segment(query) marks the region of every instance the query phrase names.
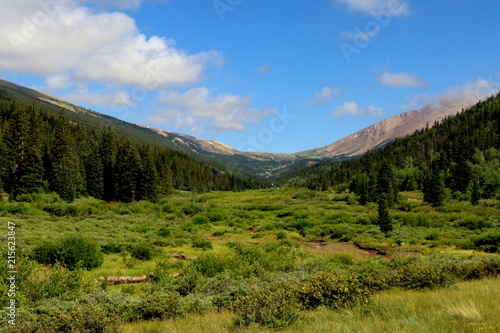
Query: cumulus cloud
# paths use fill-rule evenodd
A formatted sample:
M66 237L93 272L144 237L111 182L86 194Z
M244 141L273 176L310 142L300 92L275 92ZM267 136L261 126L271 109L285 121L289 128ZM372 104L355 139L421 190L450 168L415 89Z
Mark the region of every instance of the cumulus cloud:
M127 107L132 106L133 102L128 92L124 91L108 92L104 93L102 92L98 93L85 90L72 93L63 96L63 99L71 102L78 105L83 103L90 104L96 106L100 106L117 108L122 107Z
M341 92L341 88L337 88L323 87L323 89L319 92L317 92L312 100L308 101L308 105L311 106L317 103L320 103L328 101L332 99Z
M408 1L404 0L331 0L331 4L339 4L348 7L349 10L361 12L365 14L374 14L378 13L382 11L387 11L395 16L406 16L409 12L409 6Z
M349 101L338 107L333 111L332 116L336 117L340 117L345 115L364 116L379 116L383 114L383 110L381 107L377 107L373 105L369 105L368 109L364 109L358 106L356 102Z
M256 99L252 96L240 96L228 94L213 94L214 91L204 87L198 87L183 93L168 91L161 92L158 99L159 102L166 105L166 108L158 110L149 117L148 121L155 124L161 124L172 122L176 128L181 129L188 128L195 133L202 133L208 130L215 132L222 132L232 130L240 131L244 129L247 124L256 122L273 111L272 109L260 110L250 106Z
M100 7L114 7L118 8L122 10L133 9L138 9L143 1L144 0L78 0L81 2L85 4L86 3L90 3L96 5Z
M134 19L123 13L95 12L73 0L50 1L26 0L11 2L8 10L0 11L0 69L16 72L44 75L65 75L78 82L99 83L179 87L198 83L203 79L205 70L210 66L220 66L222 62L221 54L216 51L211 51L189 54L185 51L177 48L173 40L157 36L147 37L140 33Z
M401 106L403 110L414 110L430 104L438 106L443 102L450 101L457 101L472 104L485 99L499 93L500 89L500 82L494 80L492 74L488 79L480 78L475 81L471 81L459 86L454 86L441 93L431 96L427 94L421 94L412 97L403 102Z
M416 76L405 72L399 73L394 73L384 72L381 77L381 84L385 86L391 87L404 88L408 88L421 87L425 85L425 82Z

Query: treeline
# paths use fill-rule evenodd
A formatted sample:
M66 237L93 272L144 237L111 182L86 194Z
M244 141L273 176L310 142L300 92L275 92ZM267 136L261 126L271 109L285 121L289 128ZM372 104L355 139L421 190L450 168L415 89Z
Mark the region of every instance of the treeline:
M156 201L161 195L168 195L174 189L203 192L213 190L240 190L248 186L248 182L224 170L214 167L190 157L179 151L157 146L136 144L107 127L97 130L69 121L63 109L56 118L33 104L28 104L3 97L0 101L0 186L13 200L20 195L41 192L57 192L64 200L72 201L77 197L90 196L108 201L119 201L128 202L140 200Z
M279 179L281 183L286 183L318 190L325 190L333 186L350 189L360 195L362 201L377 201L377 195L381 169L393 188L392 193L400 191L423 190L424 199L432 204L439 205L442 200L446 187L453 194L459 197L466 197L474 202L482 198L500 198L500 93L472 107L429 128L418 131L412 135L394 141L382 149L372 151L359 158L347 161L338 161L324 162Z

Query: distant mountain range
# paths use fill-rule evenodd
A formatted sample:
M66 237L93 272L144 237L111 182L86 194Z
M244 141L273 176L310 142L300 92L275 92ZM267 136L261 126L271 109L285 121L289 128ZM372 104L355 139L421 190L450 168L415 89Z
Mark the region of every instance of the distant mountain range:
M6 81L0 79L0 94L12 95L25 101L32 100L36 103L45 105L55 112L61 108L67 109L70 120L88 127L99 129L103 126L109 126L122 135L126 135L139 142L166 146L180 150L195 157L213 162L222 163L238 169L264 177L278 176L291 171L328 159L335 159L358 156L363 154L370 150L383 146L397 138L406 136L426 127L431 127L436 123L476 103L477 100L467 99L459 101L446 100L435 104L426 106L419 110L405 112L381 121L363 129L349 136L324 147L291 154L277 154L258 152L245 152L237 150L219 142L202 139L187 135L154 128L149 126L133 124L90 110L81 107L47 94Z

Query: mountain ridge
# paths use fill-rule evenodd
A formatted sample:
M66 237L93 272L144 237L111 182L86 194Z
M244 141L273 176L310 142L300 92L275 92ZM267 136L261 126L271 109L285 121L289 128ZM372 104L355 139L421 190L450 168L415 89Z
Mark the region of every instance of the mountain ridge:
M87 119L93 118L92 122L93 126L109 126L121 129L126 128L136 136L143 138L148 137L150 141L163 144L171 148L175 148L196 157L225 164L264 177L277 176L304 166L312 164L325 160L353 157L362 155L368 151L383 146L397 138L409 135L427 126L431 127L436 123L476 103L477 99L463 99L458 101L442 100L437 103L426 106L418 110L408 111L385 119L326 146L290 154L239 151L221 142L198 138L187 134L183 134L139 124L134 124L84 108L42 92L0 79L0 86L16 92L26 97L66 109L81 118L73 117L76 122L83 117Z

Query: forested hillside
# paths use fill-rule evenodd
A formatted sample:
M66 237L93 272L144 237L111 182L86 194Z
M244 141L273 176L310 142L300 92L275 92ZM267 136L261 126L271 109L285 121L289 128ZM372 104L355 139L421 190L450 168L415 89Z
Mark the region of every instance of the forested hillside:
M104 126L98 129L69 121L65 111L61 110L58 116L54 116L35 104L17 100L5 95L0 95L0 184L3 191L8 193L12 199L33 193L46 192L55 192L69 202L77 197L89 196L110 201L118 201L157 200L160 195L168 194L174 189L199 191L220 190L231 190L243 188L247 183L228 172L209 165L176 150L130 140L126 135Z
M346 161L334 161L324 162L288 175L279 179L280 183L285 183L308 187L312 189L326 190L330 186L348 186L359 195L363 201L376 201L376 194L381 178L386 178L393 194L400 190L407 191L419 189L423 191L425 200L436 205L440 204L446 189L455 196L468 198L473 201L483 198L500 198L500 94L475 105L469 109L461 112L456 116L448 118L431 128L426 128L404 138L395 140L382 149L371 151L362 157Z

